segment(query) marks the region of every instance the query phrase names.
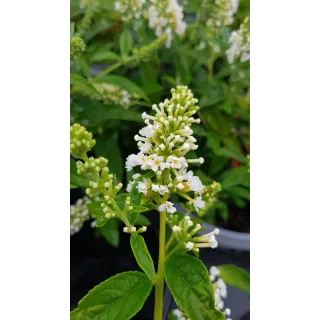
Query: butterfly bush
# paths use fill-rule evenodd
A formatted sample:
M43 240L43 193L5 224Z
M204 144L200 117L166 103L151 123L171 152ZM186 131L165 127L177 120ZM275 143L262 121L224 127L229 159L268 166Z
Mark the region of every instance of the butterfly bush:
M151 0L151 5L148 9L148 16L149 24L150 28L154 30L155 34L159 37L165 33L169 37L167 38L166 47L170 48L174 32L179 35L183 35L186 28L186 24L183 20L183 7L178 4L177 0Z
M129 21L135 18L135 19L139 19L143 11L143 5L145 4L145 0L117 0L115 3L115 10L121 13L121 19L125 21Z
M228 61L231 65L234 61L238 59L242 62L248 61L250 58L250 24L249 17L247 17L244 21L240 26L239 30L235 31L232 32L229 40L230 46L226 53L227 55Z
M220 278L219 279L220 271L217 266L212 266L209 270L209 275L214 291L214 293L216 308L222 312L226 319L227 320L232 320L229 316L231 315L231 311L228 307L224 309L224 303L223 299L227 298L227 287L224 281ZM184 313L178 309L174 309L176 310L173 310L173 315L179 320L190 320L185 313Z
M215 4L216 4L215 8L211 13L209 18L206 23L207 26L211 28L216 35L218 35L221 33L222 27L230 25L233 23L233 17L236 12L237 12L238 8L238 0L216 0Z

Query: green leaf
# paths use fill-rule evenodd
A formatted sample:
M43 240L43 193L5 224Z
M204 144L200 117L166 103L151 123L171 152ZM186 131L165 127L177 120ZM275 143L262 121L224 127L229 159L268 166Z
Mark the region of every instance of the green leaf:
M112 84L124 89L126 89L129 93L134 94L141 98L145 99L146 101L150 101L150 100L143 91L138 85L127 78L120 76L113 75L109 75L101 78L101 79L97 80L102 83ZM127 110L124 112L123 110L124 114Z
M77 185L70 184L70 189L74 189L79 188Z
M70 24L70 42L74 34L75 27L75 23L74 22Z
M250 274L245 271L244 270L237 267L234 265L228 264L226 265L222 265L218 266L220 273L219 277L228 285L230 285L238 288L242 290L250 295Z
M139 212L137 213L149 211L149 208L142 206L133 206L133 210L131 211L135 212Z
M212 285L210 281L207 269L200 260L187 254L177 254L169 257L165 264L165 276L167 284L179 308L186 313L191 320L225 320L224 315L219 311L215 309L214 293Z
M250 175L249 175L247 167L238 167L224 172L224 174L222 174L226 177L222 180L221 185L223 190L239 185L249 186L250 184Z
M124 165L118 142L118 133L109 134L107 131L104 135L96 137L96 144L94 149L98 155L104 157L108 159L108 165L112 173L116 174L117 179L118 183L123 181L123 172Z
M221 148L219 154L220 156L224 156L229 158L237 160L243 163L246 163L247 159L242 153L232 150L228 148Z
M102 227L108 222L108 218L102 217L102 218L97 220L96 223L96 225L94 225L98 228L101 228Z
M146 245L144 238L140 235L133 234L130 238L130 244L133 252L138 264L152 282L154 283L154 282L156 275L154 267L153 261Z
M132 47L132 38L131 34L127 28L121 35L120 38L120 49L122 57L124 57L128 56Z
M103 211L103 207L102 209L101 204L104 201L98 201L96 202L91 202L86 205L91 216L94 217L100 217L104 218L105 214Z
M71 313L71 320L98 320L102 319L115 320L129 320L141 309L145 301L149 295L152 289L152 283L144 273L140 272L133 271L129 272L124 272L110 278L96 286L82 299L80 301L76 310Z
M140 214L137 219L135 225L140 226L147 226L151 225L151 221L146 217L145 216Z
M71 74L70 77L70 84L75 88L82 89L80 90L84 92L88 95L97 95L98 93L97 91L88 80L77 74Z
M132 186L130 193L130 199L133 206L140 206L142 199L143 194L139 192L137 186L141 177L138 178L140 179L135 180ZM133 210L128 213L128 219L131 224L134 225L139 215L139 212L136 212Z
M211 148L214 153L218 155L220 151L220 143L219 136L214 132L210 132L207 134L208 144Z
M112 246L117 247L119 246L120 236L117 219L113 218L109 220L108 220L104 226L99 229L100 232L104 237Z
M73 99L75 103L83 108L84 118L88 119L91 122L95 122L95 124L101 123L108 120L124 120L138 122L143 122L143 120L140 113L136 111L130 110L124 110L123 106L117 105L106 105L96 100L93 100L87 97L83 96L77 96Z
M124 193L117 195L114 199L117 204L122 211L124 210L125 205L125 201L128 196L130 196L130 194L128 193Z
M93 53L90 57L90 62L101 62L113 60L118 60L121 58L116 54L114 53L109 51L105 52L98 52L100 51Z

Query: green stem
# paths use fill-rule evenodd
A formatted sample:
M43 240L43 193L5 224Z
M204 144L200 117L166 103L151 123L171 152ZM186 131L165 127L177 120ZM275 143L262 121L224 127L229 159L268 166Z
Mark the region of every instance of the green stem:
M165 245L166 223L166 212L160 212L160 218L159 241L159 251L158 270L155 285L155 301L154 316L154 320L162 320L163 301L164 279L164 272L165 250Z
M122 66L122 65L126 65L129 61L130 62L136 58L137 57L133 56L128 58L124 61L120 61L112 65L108 68L103 71L94 78L94 80L98 80L102 78L104 76L108 74L112 71Z

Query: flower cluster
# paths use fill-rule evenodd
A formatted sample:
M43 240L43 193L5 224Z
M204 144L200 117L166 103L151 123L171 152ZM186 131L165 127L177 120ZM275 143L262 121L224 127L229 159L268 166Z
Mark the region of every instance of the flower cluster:
M210 18L207 20L206 25L210 28L211 28L215 35L220 35L222 28L225 26L231 25L233 21L233 17L236 12L237 12L238 8L238 0L216 0L216 5L215 9L211 12Z
M70 206L70 234L71 236L80 231L85 221L89 220L89 214L86 205L89 199L86 197L77 200L75 204Z
M246 17L244 21L240 26L239 30L235 31L233 31L231 35L229 40L230 46L226 53L227 53L228 62L231 64L237 59L238 59L242 62L248 61L250 58L250 24L249 17Z
M198 232L203 230L203 227L199 224L195 224L189 216L185 216L181 219L179 219L178 215L172 215L167 218L167 222L171 228L173 233L173 236L177 242L189 251L191 251L195 253L199 252L199 248L208 248L210 247L214 249L219 245L215 237L215 236L219 234L219 229L215 228L212 232L199 236L195 236Z
M227 307L223 312L224 304L224 303L223 299L227 298L227 287L225 283L222 279L218 277L220 275L220 271L216 266L212 266L209 270L209 274L214 290L216 308L224 313L225 316L229 316L231 314L231 310ZM227 318L226 320L231 320L231 318Z
M149 26L154 30L157 37L161 37L163 34L167 34L166 48L170 48L173 36L173 33L180 35L184 34L186 28L186 24L183 20L183 9L176 0L151 0L152 4L148 10L148 14Z
M74 124L70 129L71 135L71 143L70 145L71 153L74 157L82 159L84 161L77 161L77 171L79 175L83 175L90 179L89 186L86 190L88 196L93 197L102 196L103 200L100 205L101 205L104 216L100 217L96 223L102 226L107 220L116 216L125 223L126 227L125 232L136 232L136 228L131 224L128 218L129 212L132 212L133 208L130 196L126 197L123 208L120 208L116 200L116 196L122 187L121 183L117 184L115 175L110 173L107 166L108 160L101 157L98 158L88 157L86 153L88 151L94 146L95 142L92 138L92 134L86 131L86 129L78 124ZM138 230L138 232L143 232L147 229L143 227Z
M205 202L205 206L203 209L199 210L198 214L199 216L203 216L210 207L214 203L216 194L221 191L221 186L219 183L215 182L213 182L213 183L205 187L202 193L202 198Z
M103 103L108 104L119 104L124 106L127 107L130 105L131 95L128 91L117 86L109 84L101 83L97 83L93 84L98 93L98 94L95 98L102 100Z
M222 311L224 316L225 316L226 320L233 320L229 317L232 311L228 308L227 307L223 312L224 305L223 298L224 300L227 296L227 287L223 280L220 278L216 278L219 276L220 272L218 268L214 266L212 266L209 270L209 274L212 285L214 289L214 293L216 308L221 311ZM187 315L180 311L179 309L175 309L172 314L176 316L178 320L188 320Z
M73 60L77 60L79 56L83 53L86 47L83 40L81 38L77 37L73 37L71 40L70 45L70 58Z
M198 123L201 121L192 117L199 108L196 104L198 100L193 98L191 91L186 86L179 86L175 89L172 89L172 98L163 102L158 105L152 105L157 114L154 117L145 113L142 116L147 126L141 129L138 135L135 136L140 152L136 154L129 155L126 161L126 170L131 171L134 167L138 167L142 170L151 170L156 173L156 181L141 181L138 187L140 192L146 194L151 191L156 195L163 195L167 193L176 193L188 200L196 209L205 207L205 204L201 197L201 193L204 189L199 177L195 176L192 171L188 171L189 164L196 163L202 164L205 160L201 157L197 159L189 159L185 157L189 150L197 150L196 139L192 136L193 132L190 127L194 123ZM165 210L170 213L174 213L174 208L170 202L162 201L160 210ZM195 192L199 195L194 199L186 194L190 192Z
M145 2L145 0L117 0L115 3L115 10L121 13L121 19L124 21L129 21L135 18L135 19L139 19L141 15L143 10L143 6Z

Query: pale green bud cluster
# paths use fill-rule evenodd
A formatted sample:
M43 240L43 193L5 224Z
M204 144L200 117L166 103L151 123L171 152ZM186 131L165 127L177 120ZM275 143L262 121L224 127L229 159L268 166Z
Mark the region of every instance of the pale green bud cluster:
M83 159L84 154L90 150L95 144L96 142L92 137L92 133L88 132L84 127L78 124L74 124L70 129L70 151L71 155L77 158Z
M102 157L97 158L89 157L85 162L77 161L76 166L77 164L77 173L80 175L84 175L95 176L100 173L101 170L107 170L106 165L107 167L108 161L108 160Z
M70 58L73 60L77 60L79 56L83 53L86 47L83 40L81 38L77 37L73 37L71 40L70 47Z

